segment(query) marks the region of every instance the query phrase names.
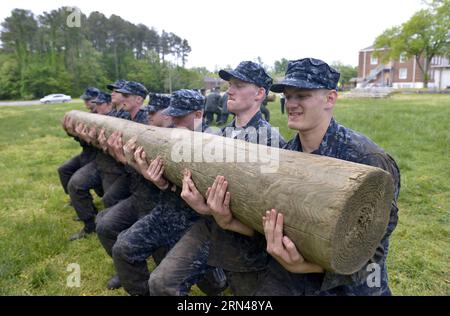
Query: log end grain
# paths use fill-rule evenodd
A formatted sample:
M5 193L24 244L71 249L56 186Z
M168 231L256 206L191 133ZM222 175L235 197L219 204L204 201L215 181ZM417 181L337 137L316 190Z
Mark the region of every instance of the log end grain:
M337 223L335 231L333 235L332 246L331 270L341 274L351 274L361 269L369 260L374 254L376 249L383 237L389 222L391 204L393 199L394 189L393 179L390 174L379 168L374 168L373 171L357 179L352 180L358 182L355 189L350 197L347 201Z

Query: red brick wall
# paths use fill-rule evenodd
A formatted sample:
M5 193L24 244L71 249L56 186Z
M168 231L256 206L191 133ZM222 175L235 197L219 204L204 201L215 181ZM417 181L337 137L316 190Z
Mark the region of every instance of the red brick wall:
M394 82L400 82L398 83L407 82L423 82L423 76L419 67L417 63L415 68L415 79L413 75L414 65L414 58L409 58L405 62L401 63L397 60L391 62L392 69L390 75L390 79L391 83ZM360 51L359 54L358 77L363 78L369 75L370 71L378 67L381 63L380 59L379 57L378 62L375 66L371 64L371 57L374 51ZM407 75L406 79L399 79L399 73L401 68L407 68ZM431 77L429 82L433 82L433 78ZM423 57L421 60L423 66ZM365 74L364 71L364 63L365 65ZM364 61L364 55L366 56ZM380 77L378 75L378 80ZM387 63L384 64L387 65Z

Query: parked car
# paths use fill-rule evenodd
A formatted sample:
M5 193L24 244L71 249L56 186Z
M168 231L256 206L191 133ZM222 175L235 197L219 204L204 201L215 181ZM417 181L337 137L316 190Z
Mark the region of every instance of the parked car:
M40 100L41 103L46 103L44 104L53 103L61 103L70 102L71 100L71 96L66 95L62 94L50 94L52 95L48 95L41 99Z

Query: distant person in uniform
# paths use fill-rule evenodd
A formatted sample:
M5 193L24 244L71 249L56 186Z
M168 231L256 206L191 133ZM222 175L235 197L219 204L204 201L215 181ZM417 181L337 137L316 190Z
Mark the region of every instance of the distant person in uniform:
M219 92L219 88L215 88L213 91L206 96L205 109L205 119L206 125L209 125L214 122L214 113L216 116L216 121L219 121L221 113L220 108L220 103L221 97Z
M220 125L227 123L229 115L227 104L228 100L228 92L225 92L221 98L220 101L221 111L220 120L216 123Z

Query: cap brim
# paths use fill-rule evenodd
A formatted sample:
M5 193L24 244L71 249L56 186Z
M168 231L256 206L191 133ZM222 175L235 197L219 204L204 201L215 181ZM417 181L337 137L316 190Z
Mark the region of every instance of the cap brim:
M230 81L229 80L232 76L229 72L224 70L220 70L219 73L218 72L220 78L226 81Z
M164 110L163 110L162 114L174 117L179 117L187 115L197 110L192 110L178 109L171 106L169 106L169 107Z
M270 89L270 91L277 93L283 93L285 88L289 85L281 84L281 83L279 84L273 84Z
M90 100L94 98L90 96L85 95L87 94L82 94L80 97L80 99L87 100L85 101Z
M116 89L120 88L119 87L113 84L109 84L105 87L107 87L107 89L112 91L112 90Z
M329 89L327 87L303 80L283 80L282 82L277 84L273 84L270 89L271 91L276 93L280 93L284 92L285 88L289 87L301 89Z
M123 94L131 94L129 95L134 94L128 90L121 88L122 89L118 89L115 91Z
M252 81L248 78L237 72L233 70L229 71L224 70L220 70L219 73L219 77L224 80L228 82L231 78L235 78L246 82L252 83Z

